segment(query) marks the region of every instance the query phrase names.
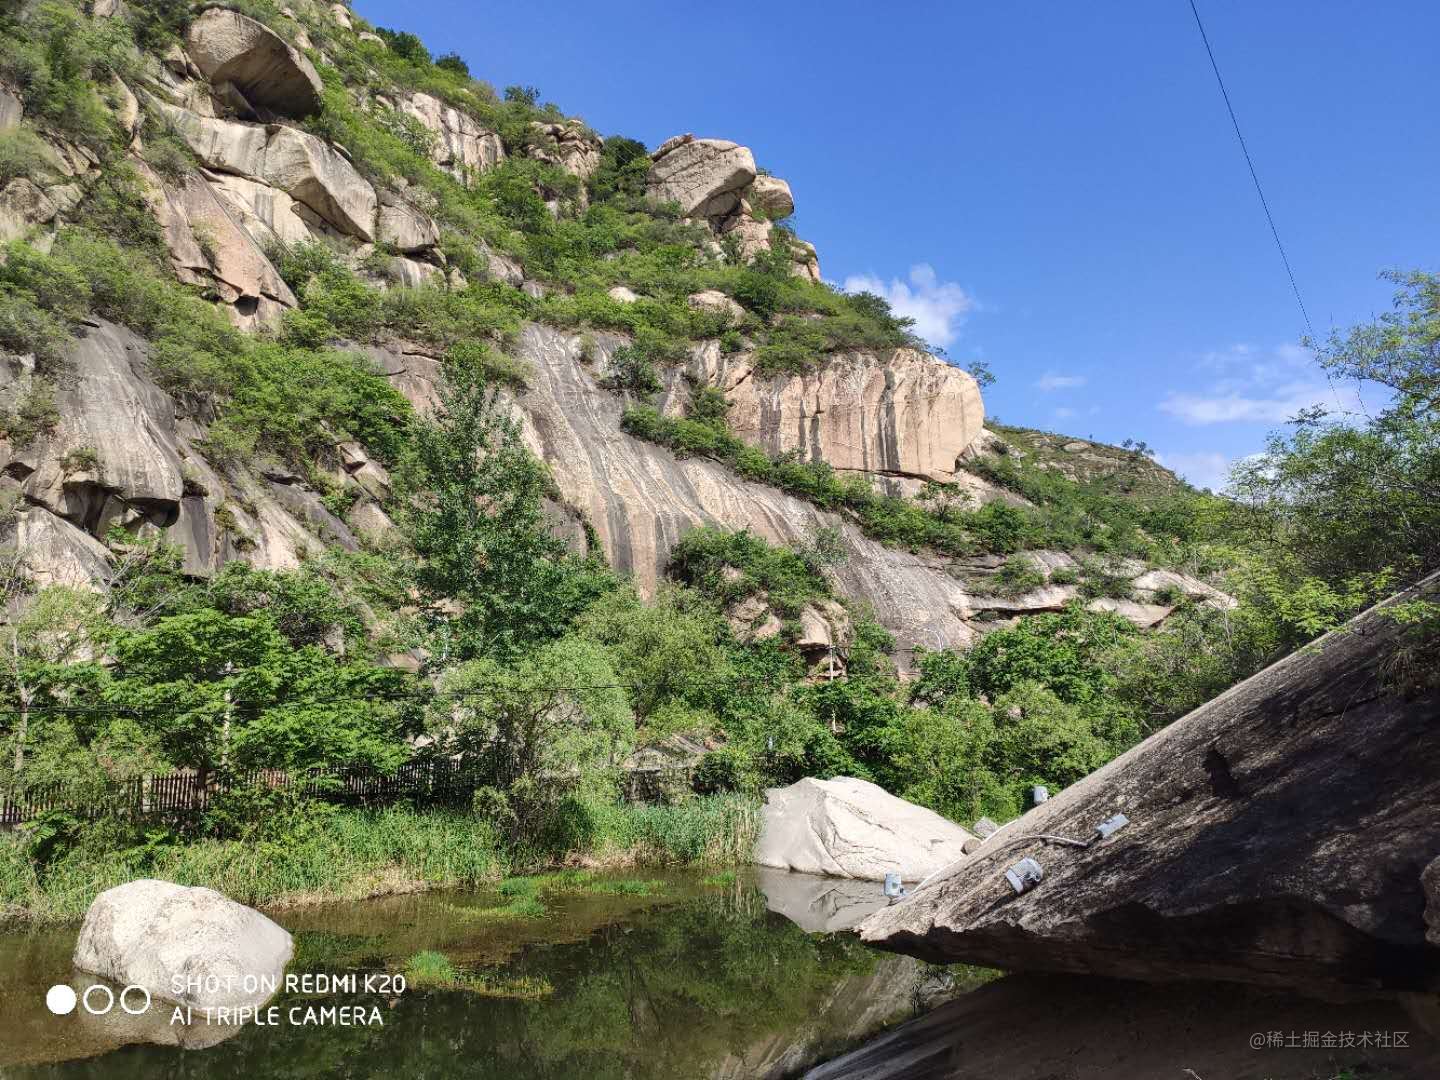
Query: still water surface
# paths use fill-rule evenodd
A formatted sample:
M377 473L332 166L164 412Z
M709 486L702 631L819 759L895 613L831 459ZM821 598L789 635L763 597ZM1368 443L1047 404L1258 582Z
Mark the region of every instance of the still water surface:
M544 915L514 913L514 896L491 891L427 894L280 912L274 917L297 937L293 973L397 973L419 952L443 953L468 983L465 989L410 988L401 993L353 992L277 996L281 1024L234 1029L173 1026L170 1007L157 1002L142 1020L51 1015L43 1004L46 988L67 981L80 988L94 981L70 971L76 929L0 937L0 1076L6 1080L152 1078L322 1078L566 1080L731 1080L788 1077L933 1002L945 992L920 962L866 950L852 935L808 933L772 910L755 877L644 874L596 877L542 894ZM379 1009L380 1026L295 1025L310 1005ZM155 1040L209 1046L201 1050L133 1042L146 1035Z

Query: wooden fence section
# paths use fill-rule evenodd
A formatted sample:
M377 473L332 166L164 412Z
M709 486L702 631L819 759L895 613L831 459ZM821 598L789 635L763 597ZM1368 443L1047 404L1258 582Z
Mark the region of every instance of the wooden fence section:
M91 820L116 814L132 817L186 816L203 812L225 793L251 788L296 789L304 796L352 806L379 806L408 801L419 807L467 807L482 780L476 769L448 760L408 762L391 773L341 766L313 768L295 775L283 770L213 773L202 780L193 770L107 783L101 788L57 783L37 785L14 797L0 792L0 828L13 828L50 810L63 810ZM672 768L648 768L622 774L621 793L630 801L669 801L680 788L689 789L692 769L686 765Z

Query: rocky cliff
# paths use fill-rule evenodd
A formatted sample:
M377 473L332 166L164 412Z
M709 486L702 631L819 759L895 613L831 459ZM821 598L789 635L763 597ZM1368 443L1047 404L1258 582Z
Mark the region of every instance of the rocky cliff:
M143 202L160 229L171 270L249 330L268 335L302 302L277 268L276 253L321 244L377 288L454 291L487 281L535 299L565 296L569 285L533 277L523 262L478 234L462 237L480 256L459 265L455 214L443 212L444 188L367 168L315 118L352 109L418 148L446 181L467 189L514 155L550 170L540 190L557 219L584 212L604 144L578 120L531 121L518 137L421 88L386 84L375 66L386 42L343 6L298 2L266 24L246 14L212 6L185 25L181 40L104 88ZM205 576L231 558L282 569L331 544L353 549L388 530L389 476L365 446L343 436L309 468L270 459L220 463L205 451L216 402L160 389L148 344L130 330L92 318L67 348L52 421L41 431L0 440L0 476L18 499L13 529L37 581L103 583L114 559L105 542L114 525L140 536L161 534L183 550L187 572ZM516 398L529 444L550 466L570 520L587 524L612 564L649 592L664 575L674 543L699 523L750 530L773 542L798 545L834 528L844 557L832 573L842 596L869 605L905 644L964 645L985 622L1059 606L1079 595L1074 585L1042 585L1001 595L987 585L1002 559L963 561L872 539L853 516L751 480L708 456L684 457L620 431L626 398L605 388L617 353L632 336L529 322L506 344L507 351L532 374ZM777 369L761 360L754 329L767 323L723 291L705 290L688 297L691 309L714 320L716 332L663 372L657 405L663 415L680 416L697 383L722 392L733 435L774 458L825 465L904 498L937 484L978 502L1026 500L982 478L971 464L990 451L980 390L969 374L915 347L847 348L809 354L802 370ZM804 282L821 280L815 250L778 225L796 206L789 184L758 169L751 149L727 140L678 135L644 161L643 196L696 231L700 259L718 267L772 258ZM41 123L47 166L0 187L0 236L48 249L117 165L52 123ZM422 413L433 404L446 349L381 333L358 345ZM1115 571L1131 583L1132 602L1100 600L1145 626L1161 621L1184 594L1213 600L1203 584L1184 577L1148 581L1149 567L1132 561ZM0 362L0 406L13 410L37 385L35 356L16 354ZM27 131L40 105L19 86L0 86L0 134ZM651 302L639 276L608 291L613 307ZM1027 557L1043 573L1066 564L1065 553L1036 552ZM170 168L152 164L157 139L174 145ZM93 18L124 18L120 5L99 5ZM821 312L786 316L798 326Z

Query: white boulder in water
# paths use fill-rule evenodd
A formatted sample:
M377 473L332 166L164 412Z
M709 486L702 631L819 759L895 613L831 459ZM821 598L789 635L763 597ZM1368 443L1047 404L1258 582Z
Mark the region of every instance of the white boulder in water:
M903 881L916 882L963 857L963 845L973 837L965 829L934 812L891 795L882 788L864 780L842 777L824 781L808 777L788 787L767 790L761 833L754 859L758 865L815 874L880 881L889 873L898 873Z
M182 886L159 880L140 879L99 894L87 912L73 958L74 967L120 984L145 987L153 998L203 1009L259 1007L272 997L294 952L291 934L263 915L210 889Z

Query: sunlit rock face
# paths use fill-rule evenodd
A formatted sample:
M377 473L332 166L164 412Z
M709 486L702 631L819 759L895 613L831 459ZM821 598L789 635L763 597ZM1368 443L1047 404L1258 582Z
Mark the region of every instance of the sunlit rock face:
M767 790L761 832L753 857L756 865L806 874L881 882L892 872L906 882L918 882L964 858L964 845L974 838L967 830L931 811L890 794L877 785L857 778L839 777L829 780L805 778L787 787Z
M902 348L883 353L845 353L826 358L812 371L796 375L764 375L756 372L750 354L726 355L714 344L697 349L689 374L724 390L732 405L727 419L736 435L774 454L797 453L803 460L827 462L836 469L949 483L956 479L958 459L983 430L984 408L978 384L970 374L916 349ZM672 376L665 405L672 412L681 412L690 392L684 379Z
M215 85L230 84L250 103L291 117L302 117L318 110L323 92L323 84L317 72L307 59L261 23L234 11L212 8L202 13L189 27L186 36L186 51L201 73Z

